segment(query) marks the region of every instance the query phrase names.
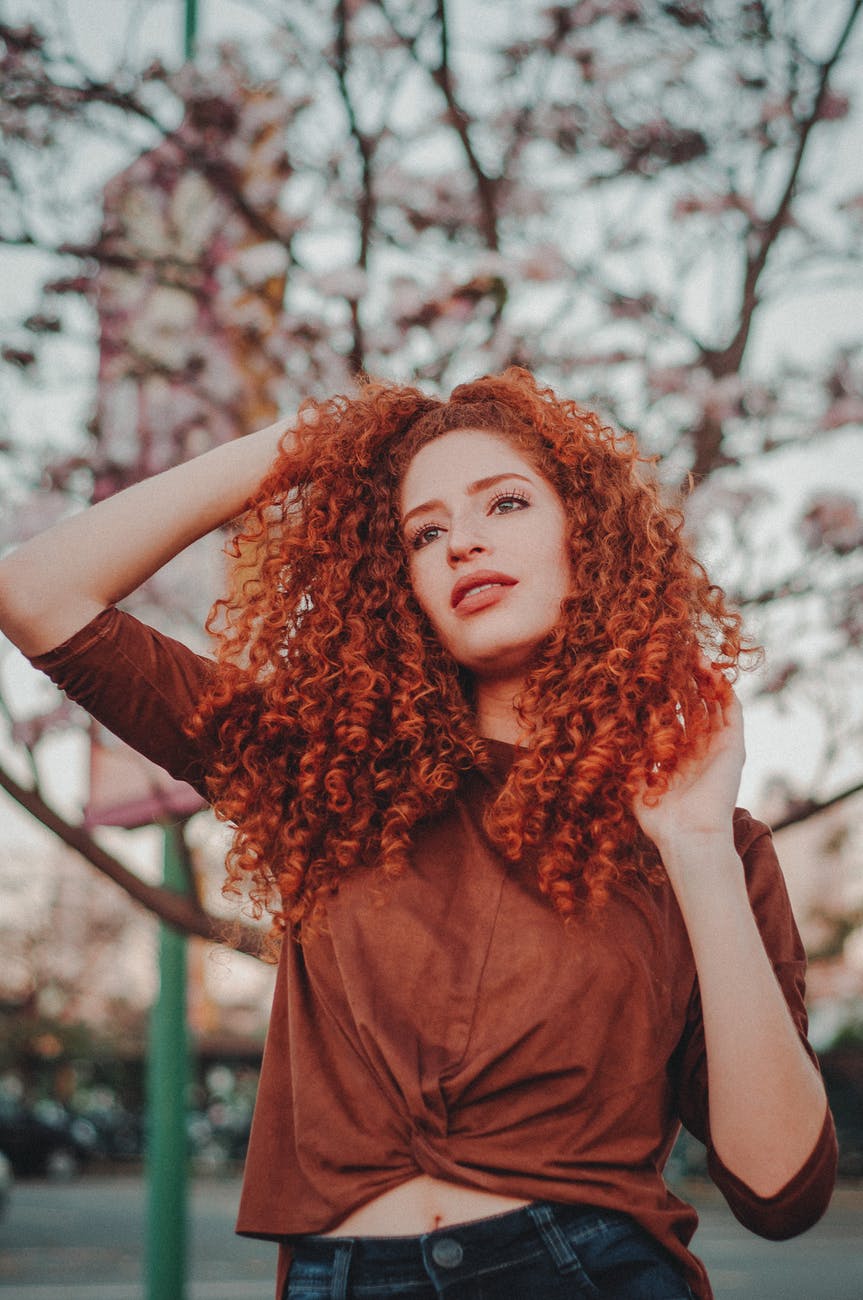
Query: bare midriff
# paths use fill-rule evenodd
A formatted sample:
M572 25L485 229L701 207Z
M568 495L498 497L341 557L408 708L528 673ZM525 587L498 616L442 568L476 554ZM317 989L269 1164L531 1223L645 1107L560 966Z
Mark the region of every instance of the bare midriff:
M355 1210L337 1226L323 1235L334 1236L412 1236L459 1224L509 1212L523 1207L531 1202L454 1184L426 1175L420 1175L382 1194Z

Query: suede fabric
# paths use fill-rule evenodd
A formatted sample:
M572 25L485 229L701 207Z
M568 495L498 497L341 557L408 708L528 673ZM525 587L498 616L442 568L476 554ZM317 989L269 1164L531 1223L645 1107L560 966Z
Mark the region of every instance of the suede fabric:
M505 777L514 749L492 742L493 771L469 773L446 810L419 827L411 871L384 885L371 866L347 881L328 907L326 927L303 943L287 940L282 947L237 1226L239 1233L280 1241L280 1288L291 1260L287 1236L329 1231L357 1207L421 1173L512 1197L617 1210L629 1214L681 1263L695 1297L708 1300L712 1293L703 1267L687 1248L698 1221L695 1212L668 1189L661 1172L682 1123L708 1146L710 1173L740 1220L754 1232L773 1238L801 1232L821 1217L835 1180L836 1142L830 1115L806 1164L775 1197L761 1198L725 1168L710 1141L705 1047L694 961L671 885L641 886L616 894L600 913L564 925L535 886L530 863L505 863L483 834L482 810ZM32 661L110 730L204 794L209 755L183 729L213 666L209 660L112 608L56 649ZM738 809L733 828L759 930L801 1038L806 1045L805 958L768 828Z

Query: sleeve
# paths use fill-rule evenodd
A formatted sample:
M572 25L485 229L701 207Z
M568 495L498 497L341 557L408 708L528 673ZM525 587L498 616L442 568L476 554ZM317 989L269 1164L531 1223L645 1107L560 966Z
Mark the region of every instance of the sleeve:
M205 798L210 745L188 737L185 728L214 672L214 662L114 607L107 608L57 648L31 659L34 666L47 674L56 685L117 737L168 771L173 776L192 785Z
M680 1048L678 1083L679 1115L685 1127L707 1147L709 1173L740 1222L756 1234L775 1241L792 1237L812 1226L826 1210L835 1184L837 1157L835 1129L829 1108L817 1142L804 1164L783 1188L770 1197L760 1197L725 1166L713 1148L709 1128L707 1066L701 1003L696 983ZM806 958L768 827L739 809L735 816L735 839L744 867L750 901L769 958L804 1047L817 1067L817 1058L806 1036L808 1024L804 1001Z

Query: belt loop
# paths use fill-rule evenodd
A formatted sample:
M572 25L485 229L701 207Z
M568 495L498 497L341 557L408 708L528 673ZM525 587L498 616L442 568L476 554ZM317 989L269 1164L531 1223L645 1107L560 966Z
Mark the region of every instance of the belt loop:
M572 1264L573 1252L555 1220L552 1209L547 1203L537 1202L527 1206L527 1210L556 1265L560 1269L565 1269Z
M600 1292L587 1274L577 1253L558 1222L555 1213L554 1206L546 1202L537 1202L527 1206L527 1211L559 1271L566 1274L580 1289L579 1294L584 1297L598 1297Z
M352 1240L347 1240L338 1244L334 1255L332 1275L331 1300L348 1300L348 1282L354 1244Z

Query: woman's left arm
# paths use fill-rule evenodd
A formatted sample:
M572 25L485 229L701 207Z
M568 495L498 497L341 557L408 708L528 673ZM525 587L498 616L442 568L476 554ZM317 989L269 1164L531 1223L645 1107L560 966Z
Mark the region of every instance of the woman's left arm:
M823 1128L827 1102L822 1082L801 1041L766 952L748 897L742 862L733 843L732 820L744 757L742 716L739 703L733 695L717 711L709 741L680 768L656 804L640 798L633 809L642 828L657 847L680 906L693 951L699 983L707 1061L710 1133L713 1146L721 1162L759 1197L772 1197L806 1164Z

